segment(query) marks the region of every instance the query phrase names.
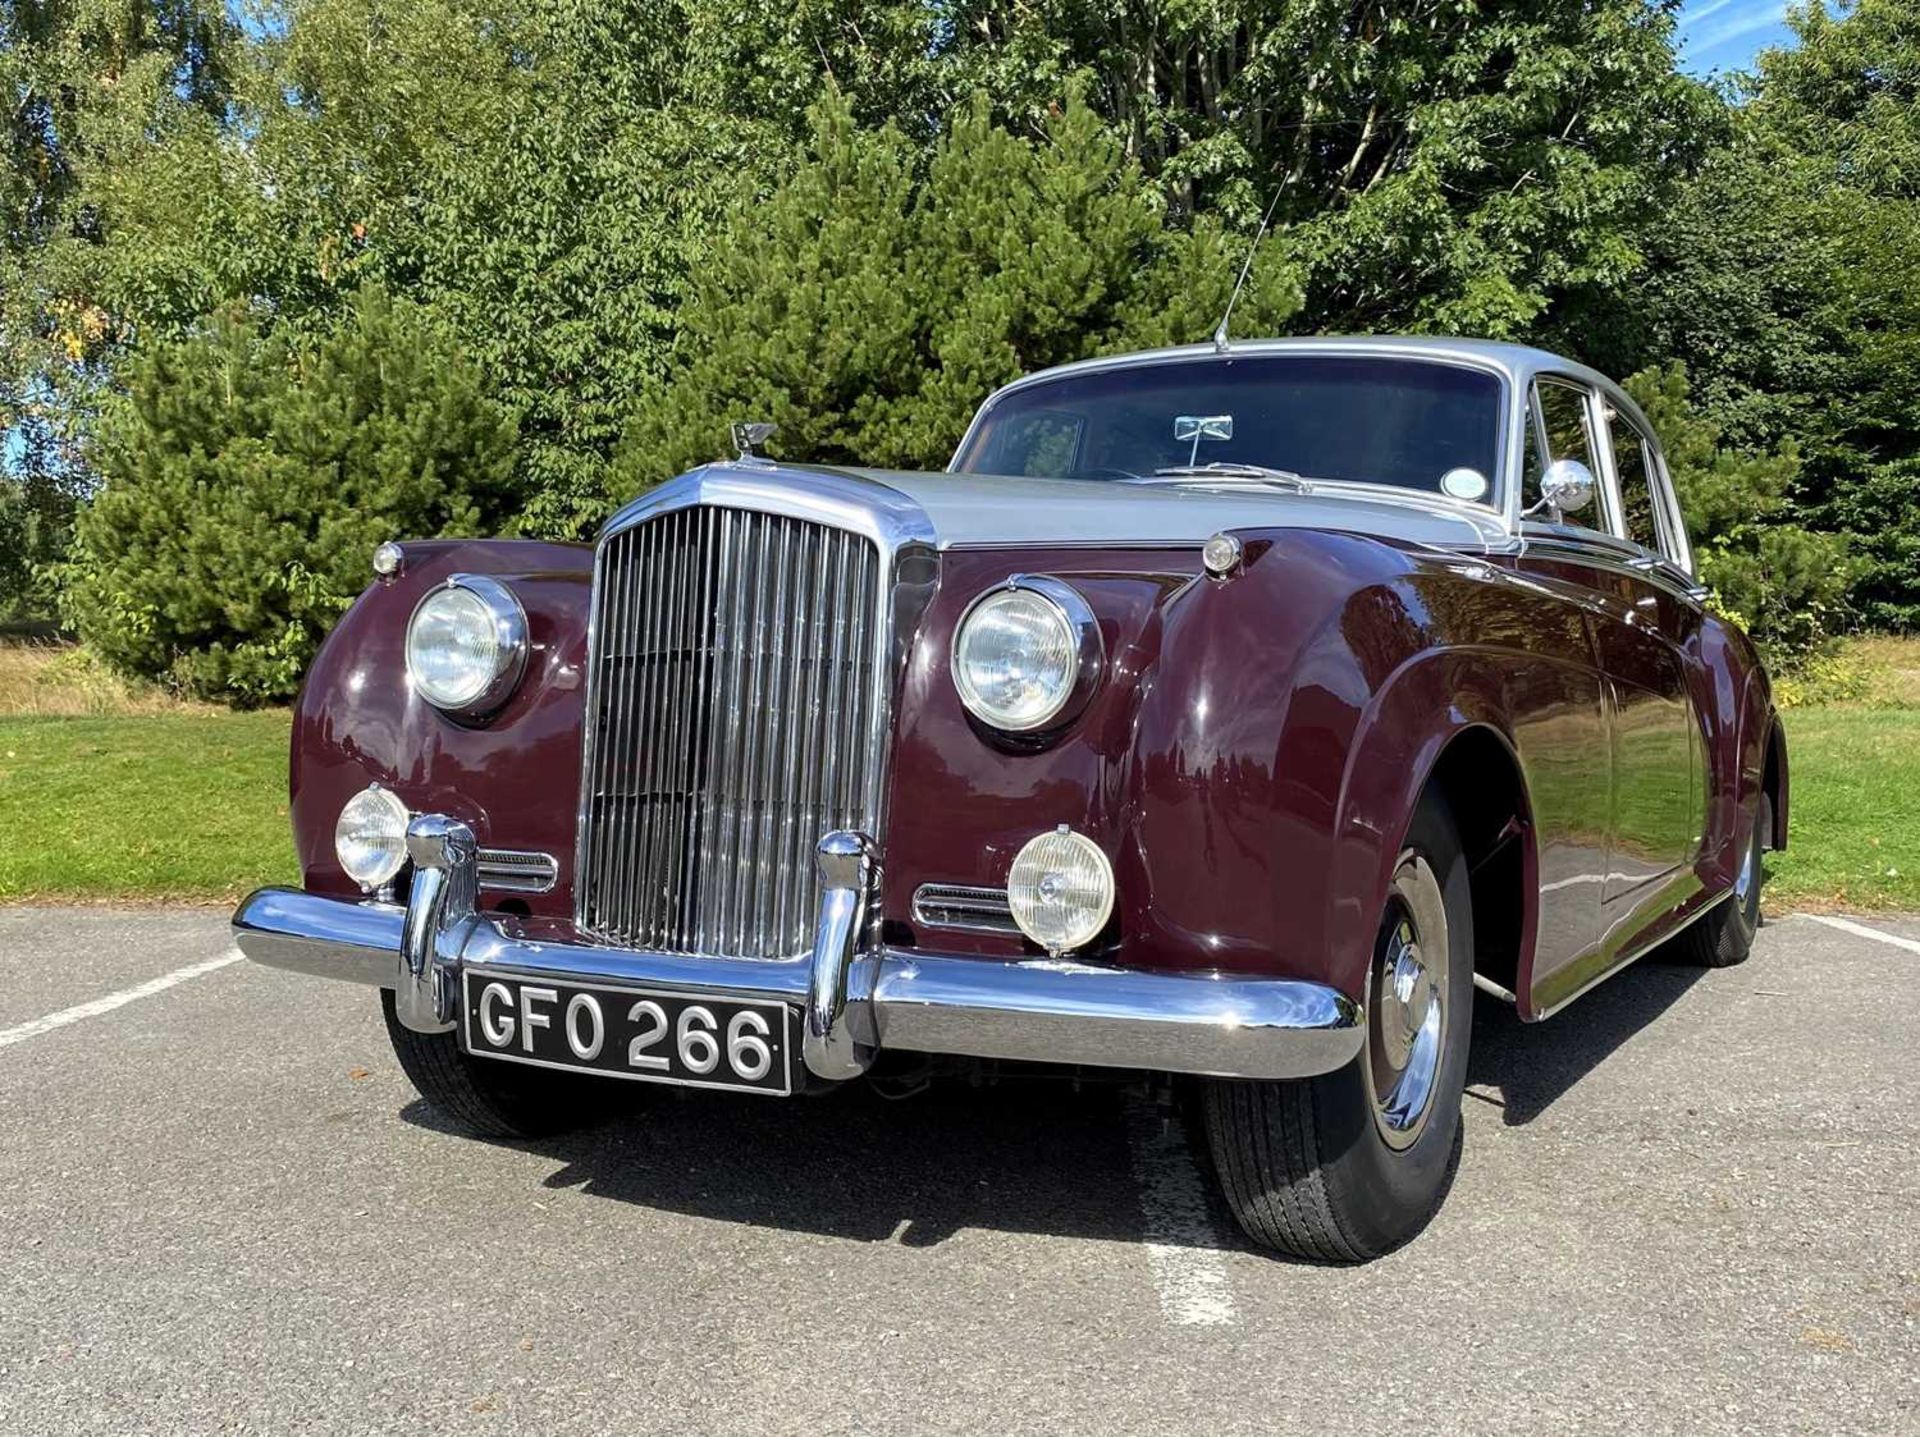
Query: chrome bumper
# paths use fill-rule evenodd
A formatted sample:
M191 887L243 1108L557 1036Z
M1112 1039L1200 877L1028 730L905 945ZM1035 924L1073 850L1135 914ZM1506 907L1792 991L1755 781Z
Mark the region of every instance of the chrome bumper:
M853 834L829 834L818 854L824 886L814 952L789 960L760 960L657 953L546 939L528 925L475 912L474 835L458 822L429 814L415 819L407 838L416 873L409 907L347 901L285 889L261 889L242 903L232 919L236 942L246 956L263 964L394 989L400 1020L423 1032L454 1027L462 970L579 981L621 983L729 998L781 1001L803 1010L803 1060L815 1077L836 1080L858 1076L882 1049L1262 1079L1302 1078L1340 1068L1359 1053L1365 1031L1359 1006L1329 986L1300 981L1110 969L1048 960L1011 963L867 945L867 909L876 869L868 840Z

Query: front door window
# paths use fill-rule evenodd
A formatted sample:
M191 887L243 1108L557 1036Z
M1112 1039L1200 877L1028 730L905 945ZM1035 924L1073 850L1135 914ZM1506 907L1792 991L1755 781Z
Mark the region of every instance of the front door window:
M1523 477L1523 508L1531 509L1541 501L1540 480L1546 464L1563 458L1577 461L1597 475L1599 471L1588 389L1574 384L1543 378L1534 385L1533 407L1540 432L1536 443L1529 447L1527 471ZM1585 528L1600 529L1604 526L1599 493L1586 509L1562 516L1565 523Z

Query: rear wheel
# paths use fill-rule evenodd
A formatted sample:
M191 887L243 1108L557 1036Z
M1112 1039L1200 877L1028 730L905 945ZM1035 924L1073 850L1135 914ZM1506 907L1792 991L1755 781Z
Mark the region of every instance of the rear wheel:
M393 992L382 990L382 1005L389 1038L402 1070L425 1101L446 1120L473 1135L492 1138L529 1138L549 1136L590 1124L606 1112L605 1096L594 1081L495 1060L475 1059L461 1049L455 1033L419 1033L398 1021Z
M1763 858L1772 828L1772 810L1770 798L1763 793L1758 799L1752 832L1731 895L1675 937L1675 952L1681 959L1709 967L1730 967L1746 961L1761 924L1761 891L1764 881Z
M1453 821L1440 797L1428 795L1410 826L1379 924L1366 992L1367 1038L1357 1060L1335 1073L1289 1083L1207 1079L1202 1100L1209 1145L1227 1202L1248 1238L1264 1248L1313 1261L1362 1262L1397 1248L1426 1226L1451 1185L1461 1146L1460 1108L1471 1024L1474 945L1468 874Z

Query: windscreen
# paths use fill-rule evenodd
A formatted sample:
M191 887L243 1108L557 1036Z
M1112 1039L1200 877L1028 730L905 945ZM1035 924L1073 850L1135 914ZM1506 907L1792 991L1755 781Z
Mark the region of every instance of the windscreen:
M1115 480L1153 477L1158 470L1217 465L1253 465L1294 472L1306 478L1396 486L1494 503L1503 391L1496 375L1477 369L1413 358L1297 355L1231 356L1118 367L1042 381L1014 391L992 405L955 463L957 472Z

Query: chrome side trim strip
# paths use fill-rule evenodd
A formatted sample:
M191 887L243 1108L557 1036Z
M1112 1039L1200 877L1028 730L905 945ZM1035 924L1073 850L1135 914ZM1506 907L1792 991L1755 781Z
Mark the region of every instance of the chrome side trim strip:
M1542 1021L1562 1011L1575 1001L1677 936L1733 896L1733 888L1729 888L1698 907L1682 921L1653 941L1622 952L1608 965L1576 988L1547 1007L1537 1010L1530 1021Z

